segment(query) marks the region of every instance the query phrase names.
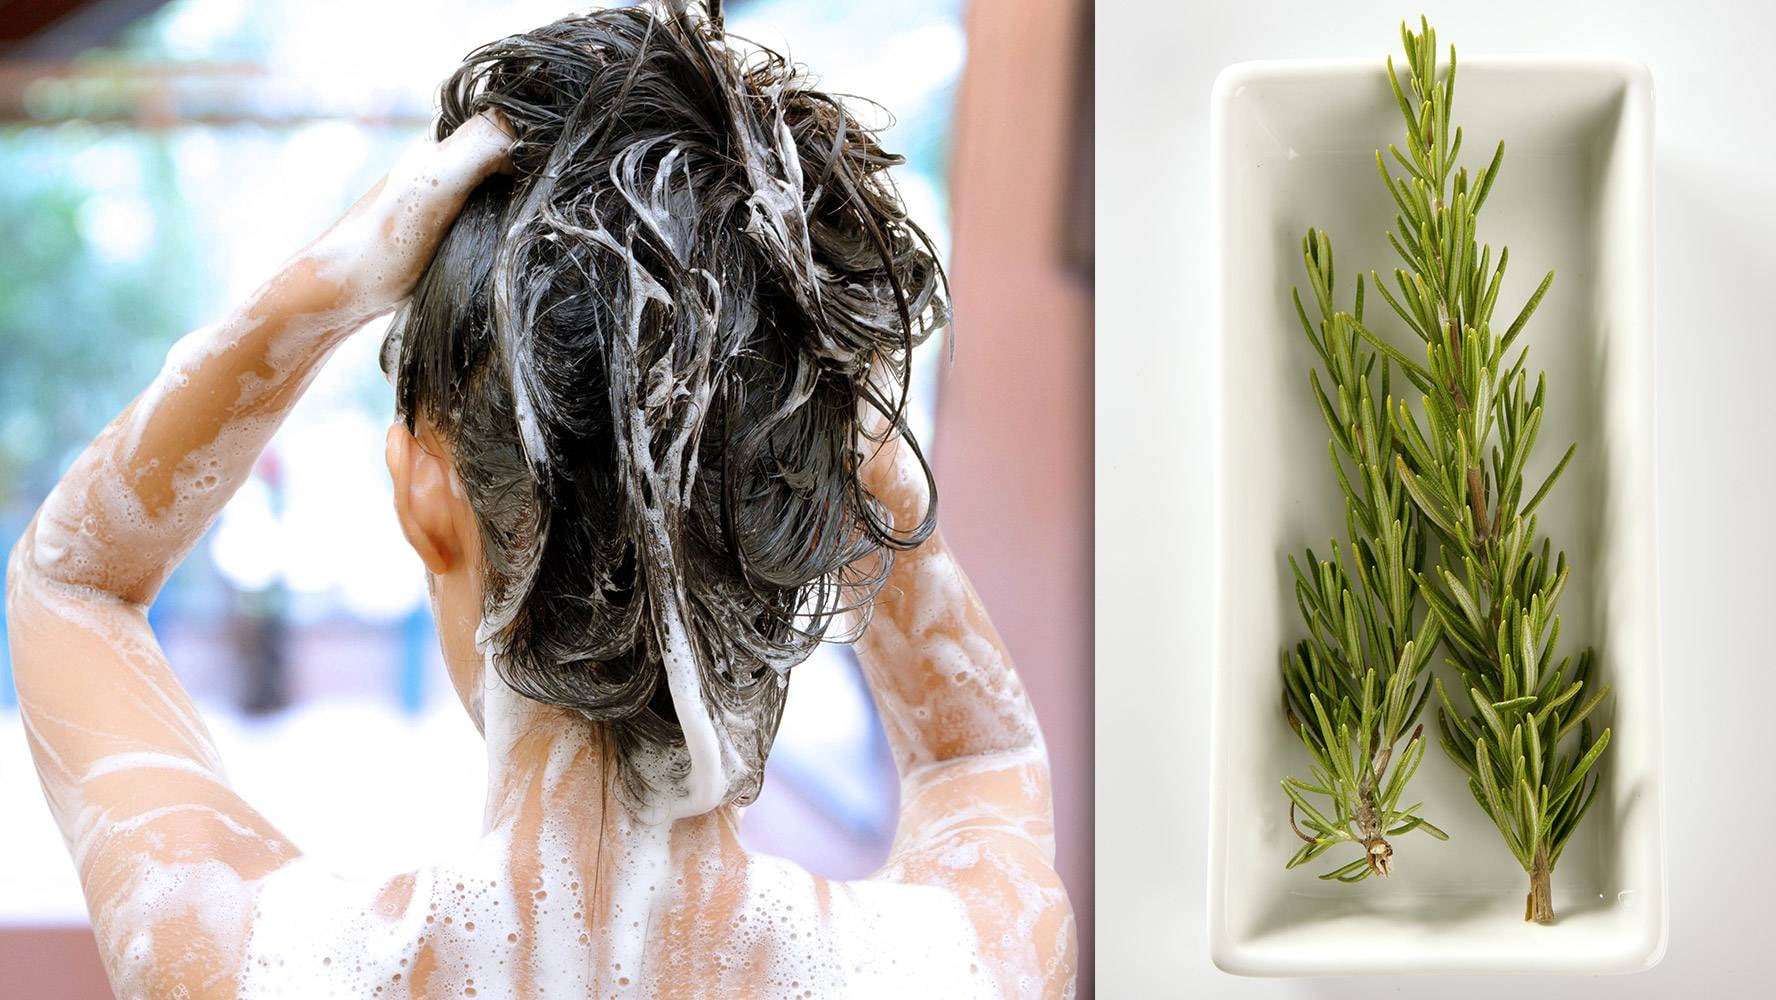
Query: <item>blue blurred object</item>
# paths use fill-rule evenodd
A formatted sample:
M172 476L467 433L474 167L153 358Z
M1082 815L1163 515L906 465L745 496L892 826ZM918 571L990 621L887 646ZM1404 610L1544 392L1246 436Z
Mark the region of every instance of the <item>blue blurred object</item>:
M428 605L420 603L402 620L399 683L399 699L403 710L410 716L417 716L424 707L427 686L425 676L429 651L436 643L433 620Z

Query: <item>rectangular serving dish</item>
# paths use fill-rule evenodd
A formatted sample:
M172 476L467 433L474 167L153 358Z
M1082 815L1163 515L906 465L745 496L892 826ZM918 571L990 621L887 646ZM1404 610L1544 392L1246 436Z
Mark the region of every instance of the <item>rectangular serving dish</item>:
M1394 874L1351 886L1314 877L1357 855L1335 850L1301 869L1283 868L1296 845L1279 779L1307 770L1306 754L1281 717L1280 655L1302 632L1285 557L1343 534L1341 506L1327 458L1327 434L1307 383L1317 359L1298 326L1289 292L1305 285L1300 242L1310 225L1328 231L1336 247L1340 306L1349 309L1357 273L1391 274L1398 262L1386 240L1395 209L1374 165L1375 151L1401 141L1401 121L1380 60L1246 63L1228 68L1216 80L1211 109L1217 448L1215 514L1209 933L1213 961L1225 971L1247 975L1395 973L1617 973L1647 969L1661 958L1666 940L1661 684L1655 585L1652 246L1653 206L1652 84L1644 66L1594 58L1462 59L1452 118L1464 128L1463 162L1473 173L1505 139L1505 164L1479 221L1481 242L1512 249L1497 316L1507 324L1548 269L1558 274L1526 333L1531 370L1547 370L1549 405L1525 481L1538 483L1571 441L1579 451L1541 513L1541 527L1572 560L1573 576L1562 602L1564 652L1595 645L1601 681L1615 688L1604 722L1614 727L1597 798L1554 873L1555 925L1523 922L1527 878L1469 794L1460 773L1433 742L1406 796L1452 837L1442 843L1416 832L1397 838ZM1370 322L1416 357L1423 347L1371 293Z

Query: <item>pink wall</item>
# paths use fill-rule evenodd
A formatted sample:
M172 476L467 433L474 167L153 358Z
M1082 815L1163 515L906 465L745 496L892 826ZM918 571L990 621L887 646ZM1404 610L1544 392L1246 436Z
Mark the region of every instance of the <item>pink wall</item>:
M7 928L0 931L0 992L6 996L32 1000L111 1000L112 996L98 954L91 930L84 926L63 928Z
M1078 257L1090 244L1089 178L1078 176L1080 143L1091 139L1075 118L1092 67L1078 34L1089 25L1089 6L1072 0L973 0L968 17L968 58L959 98L952 165L953 245L950 270L956 312L955 361L941 374L934 459L940 486L940 515L945 532L1009 646L1041 717L1053 765L1059 866L1079 918L1082 959L1080 997L1089 997L1092 913L1093 569L1093 300L1089 269Z

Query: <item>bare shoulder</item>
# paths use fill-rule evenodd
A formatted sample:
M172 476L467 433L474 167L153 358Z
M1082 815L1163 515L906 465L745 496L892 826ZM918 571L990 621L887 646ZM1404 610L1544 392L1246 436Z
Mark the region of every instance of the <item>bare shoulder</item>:
M335 878L301 857L255 876L224 855L193 855L133 863L125 878L89 880L89 898L100 952L119 998L228 998L409 995L385 990L412 961L419 938L404 924L401 905L417 884L418 872L377 883ZM102 855L97 865L111 863Z
M790 861L757 855L746 861L743 891L735 896L726 942L715 946L725 953L720 964L752 970L723 983L734 996L898 996L1001 997L995 970L977 945L975 927L963 899L950 888L886 879L834 880L813 875Z
M876 878L897 884L934 887L954 895L967 913L983 956L1009 997L1063 997L1072 996L1078 957L1076 927L1066 888L1053 866L1054 849L1045 753L1038 746L1027 751L965 758L916 768L904 776L901 826L889 862Z
M501 867L470 858L460 862L423 867L386 876L343 878L302 859L273 873L257 884L251 922L242 953L239 994L244 998L343 996L394 998L535 995L514 989L517 973L528 968L536 941L517 932L531 930Z
M950 997L1071 997L1078 951L1071 907L1047 852L1026 838L984 826L957 825L941 837L897 848L884 868L868 879L845 881L823 879L779 859L753 858L748 870L750 904L743 912L747 922L763 920L752 943L762 956L782 955L779 965L804 971L813 995L930 995Z
M512 996L508 974L518 942L498 937L503 923L499 879L484 875L475 864L429 867L383 877L347 878L330 873L309 858L299 857L249 880L225 858L159 865L131 880L128 903L139 912L108 919L114 941L101 937L115 989L123 997L246 998Z

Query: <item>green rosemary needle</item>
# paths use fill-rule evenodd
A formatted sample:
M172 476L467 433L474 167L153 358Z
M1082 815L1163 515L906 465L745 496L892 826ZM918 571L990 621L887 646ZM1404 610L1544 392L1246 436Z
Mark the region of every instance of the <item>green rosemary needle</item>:
M1432 689L1423 679L1424 667L1439 641L1438 619L1423 611L1413 574L1422 566L1426 547L1415 511L1395 470L1388 362L1362 339L1363 281L1359 276L1353 312L1337 311L1333 304L1333 251L1326 233L1311 230L1303 241L1304 263L1321 318L1316 331L1297 291L1293 299L1304 332L1320 358L1333 389L1329 397L1316 370L1309 383L1330 432L1330 462L1344 495L1347 544L1333 543L1329 560L1308 550L1302 563L1289 559L1306 635L1284 659L1284 713L1311 758L1311 781L1289 776L1281 784L1290 802L1291 827L1304 843L1287 862L1292 869L1347 841L1362 847L1363 855L1319 877L1348 883L1390 873L1393 849L1388 839L1418 828L1444 840L1447 835L1415 813L1423 803L1398 804L1424 753L1423 726L1414 726ZM1397 760L1395 752L1408 727L1414 728ZM1379 396L1371 384L1379 376Z
M1576 451L1573 445L1526 500L1524 472L1543 418L1547 379L1538 372L1531 390L1520 336L1554 279L1551 271L1501 336L1491 322L1509 253L1501 248L1495 268L1490 246L1477 246L1476 221L1503 163L1504 143L1475 178L1455 166L1463 135L1450 121L1456 71L1455 50L1439 80L1435 33L1423 18L1419 34L1401 25L1409 72L1404 87L1390 57L1387 73L1405 125L1406 151L1389 146L1398 177L1379 151L1376 165L1399 211L1390 239L1404 266L1393 272L1398 298L1373 274L1375 288L1424 344L1424 364L1417 363L1359 324L1359 334L1421 391L1422 418L1402 403L1393 409L1394 470L1440 548L1435 571L1411 573L1440 628L1444 649L1461 682L1462 710L1437 681L1442 747L1466 774L1471 793L1530 877L1525 920L1552 921L1551 874L1597 790L1595 766L1609 741L1610 729L1594 734L1590 717L1608 693L1591 685L1592 653L1556 658L1561 629L1556 607L1568 580L1567 560L1538 535L1535 515Z

